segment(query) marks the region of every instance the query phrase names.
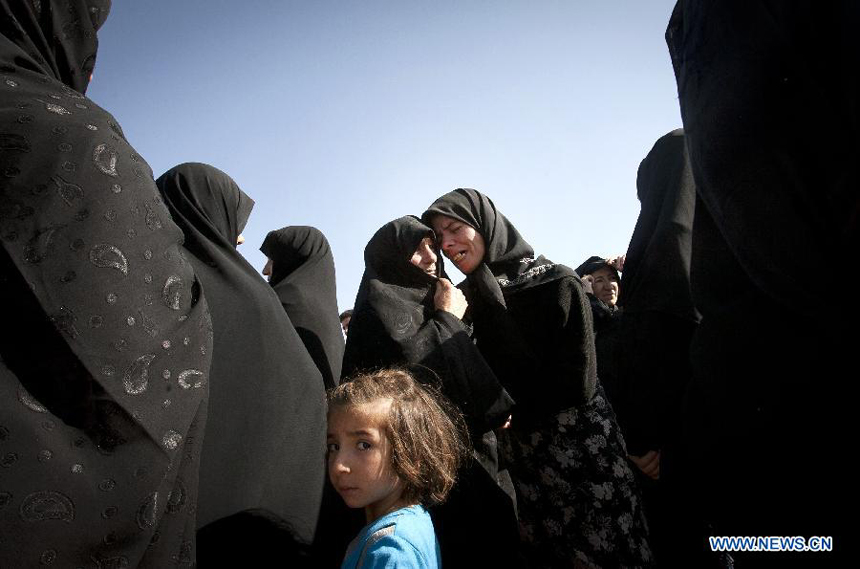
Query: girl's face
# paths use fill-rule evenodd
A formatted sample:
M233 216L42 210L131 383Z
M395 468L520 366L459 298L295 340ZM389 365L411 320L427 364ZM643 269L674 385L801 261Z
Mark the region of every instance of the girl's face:
M401 499L404 483L393 470L390 444L386 435L384 425L391 403L390 398L362 405L347 407L334 406L329 412L327 441L329 478L332 484L350 508L364 508L368 522L406 505Z
M615 272L609 267L602 267L592 273L592 291L595 296L609 306L614 306L618 299L619 289L618 278Z
M438 240L440 248L445 256L452 261L457 268L464 274L471 274L481 263L485 254L485 243L483 237L474 227L453 218L441 214L433 217L432 225Z
M426 273L432 276L436 276L437 267L436 266L437 257L433 240L429 237L425 237L418 246L416 250L409 261Z

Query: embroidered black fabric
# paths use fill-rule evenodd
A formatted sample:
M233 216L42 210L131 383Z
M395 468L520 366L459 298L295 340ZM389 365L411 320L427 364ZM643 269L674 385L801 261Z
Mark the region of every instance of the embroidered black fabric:
M148 165L127 141L115 119L83 95L95 58L98 27L106 18L110 2L78 0L30 2L5 0L0 3L0 283L3 301L0 348L0 566L155 566L193 564L199 442L204 426L212 341L208 309L193 270L180 255L181 235L159 197Z
M325 402L322 378L271 287L235 248L252 202L227 174L209 165L188 162L168 170L156 183L170 212L184 234L186 253L209 298L214 334L212 373L208 406L209 420L201 458L198 528L245 510L264 509L292 525L297 541L310 543L314 535L324 482Z

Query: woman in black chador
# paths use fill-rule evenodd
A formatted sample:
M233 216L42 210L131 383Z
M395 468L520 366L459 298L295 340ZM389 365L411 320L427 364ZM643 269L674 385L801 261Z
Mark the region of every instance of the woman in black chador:
M518 555L516 527L510 480L505 471L499 472L494 428L502 427L508 418L513 402L477 350L462 319L467 306L463 296L446 277L436 253L433 231L416 217L406 216L390 222L378 230L365 248L365 270L356 300L344 357L344 377L363 370L394 365L418 364L431 370L441 381L442 391L463 411L474 443L476 461L461 470L459 482L447 503L432 512L439 536L444 565L458 567L516 564Z
M834 550L826 555L734 553L739 567L770 563L780 566L845 566L857 556L845 497L856 494L854 469L846 466L844 457L853 455L855 402L858 302L847 294L858 280L857 252L860 241L860 85L856 71L860 66L860 3L844 0L823 4L806 0L790 2L677 2L666 36L676 75L681 113L696 193L690 273L692 296L701 317L690 346L692 375L682 404L683 464L692 492L689 497L713 525L715 535L749 535L834 536Z
M156 183L171 214L186 236L184 246L210 302L214 340L207 431L204 439L200 471L200 497L197 522L201 529L200 554L201 564L210 559L210 552L226 544L202 540L206 525L244 510L263 509L291 524L297 541L311 542L316 524L324 479L325 405L322 378L271 288L236 249L237 240L254 204L228 175L209 165L189 163L176 166L161 176ZM180 388L188 387L179 377ZM194 377L184 381L193 384Z
M193 564L198 469L212 346L208 310L192 267L181 260L181 235L159 197L149 167L126 140L114 117L84 96L95 61L98 29L108 15L108 0L3 0L0 4L0 284L0 446L0 567L161 567Z
M654 553L661 566L707 566L708 559L681 561L682 557L701 548L703 529L689 510L689 504L678 496L679 480L676 468L681 402L691 375L689 351L698 316L693 304L690 283L690 265L692 245L692 228L696 193L682 129L678 129L660 138L639 166L637 178L637 196L642 206L625 259L619 301L623 309L618 345L619 397L612 400L630 453L643 472L639 479L645 502Z
M533 250L488 198L473 189L456 189L435 201L422 217L434 228L444 254L468 277L464 284L478 347L493 371L518 404L500 447L516 487L521 536L530 562L540 567L638 567L651 565L647 532L633 475L627 462L623 439L596 375L594 345L590 308L579 279L571 269L534 256Z
M291 226L269 232L260 249L269 259L262 273L267 276L284 309L320 372L326 388L335 387L339 381L344 347L342 330L338 315L334 261L328 242L322 232L313 227Z

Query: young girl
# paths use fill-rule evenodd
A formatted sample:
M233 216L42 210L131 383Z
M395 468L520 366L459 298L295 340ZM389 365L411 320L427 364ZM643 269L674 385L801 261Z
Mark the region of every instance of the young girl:
M327 439L329 476L332 484L350 508L364 508L368 524L350 544L341 568L403 567L440 568L440 554L431 519L424 507L442 503L454 484L457 468L468 450L462 418L440 396L416 382L409 372L401 369L384 369L373 373L360 375L329 392L328 434Z

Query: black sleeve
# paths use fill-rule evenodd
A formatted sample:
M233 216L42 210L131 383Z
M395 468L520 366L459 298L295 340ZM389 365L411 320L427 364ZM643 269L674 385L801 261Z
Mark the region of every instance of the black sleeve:
M594 394L597 380L591 308L577 279L565 277L520 292L507 299L507 308L475 302L475 324L479 347L504 385L518 402L518 413L529 415L553 412L589 401Z
M653 311L630 313L622 316L620 364L621 391L617 400L612 401L630 453L640 455L648 451L662 449L670 435L679 429L681 401L684 391L692 373L689 360L690 343L696 324L690 321L670 314Z
M456 403L464 414L468 425L474 433L482 433L499 427L504 424L512 409L514 401L498 380L493 372L478 350L472 339L467 326L458 318L451 313L437 310L431 324L446 329L440 336L444 338L441 345L441 353L447 373L442 378L446 395Z

